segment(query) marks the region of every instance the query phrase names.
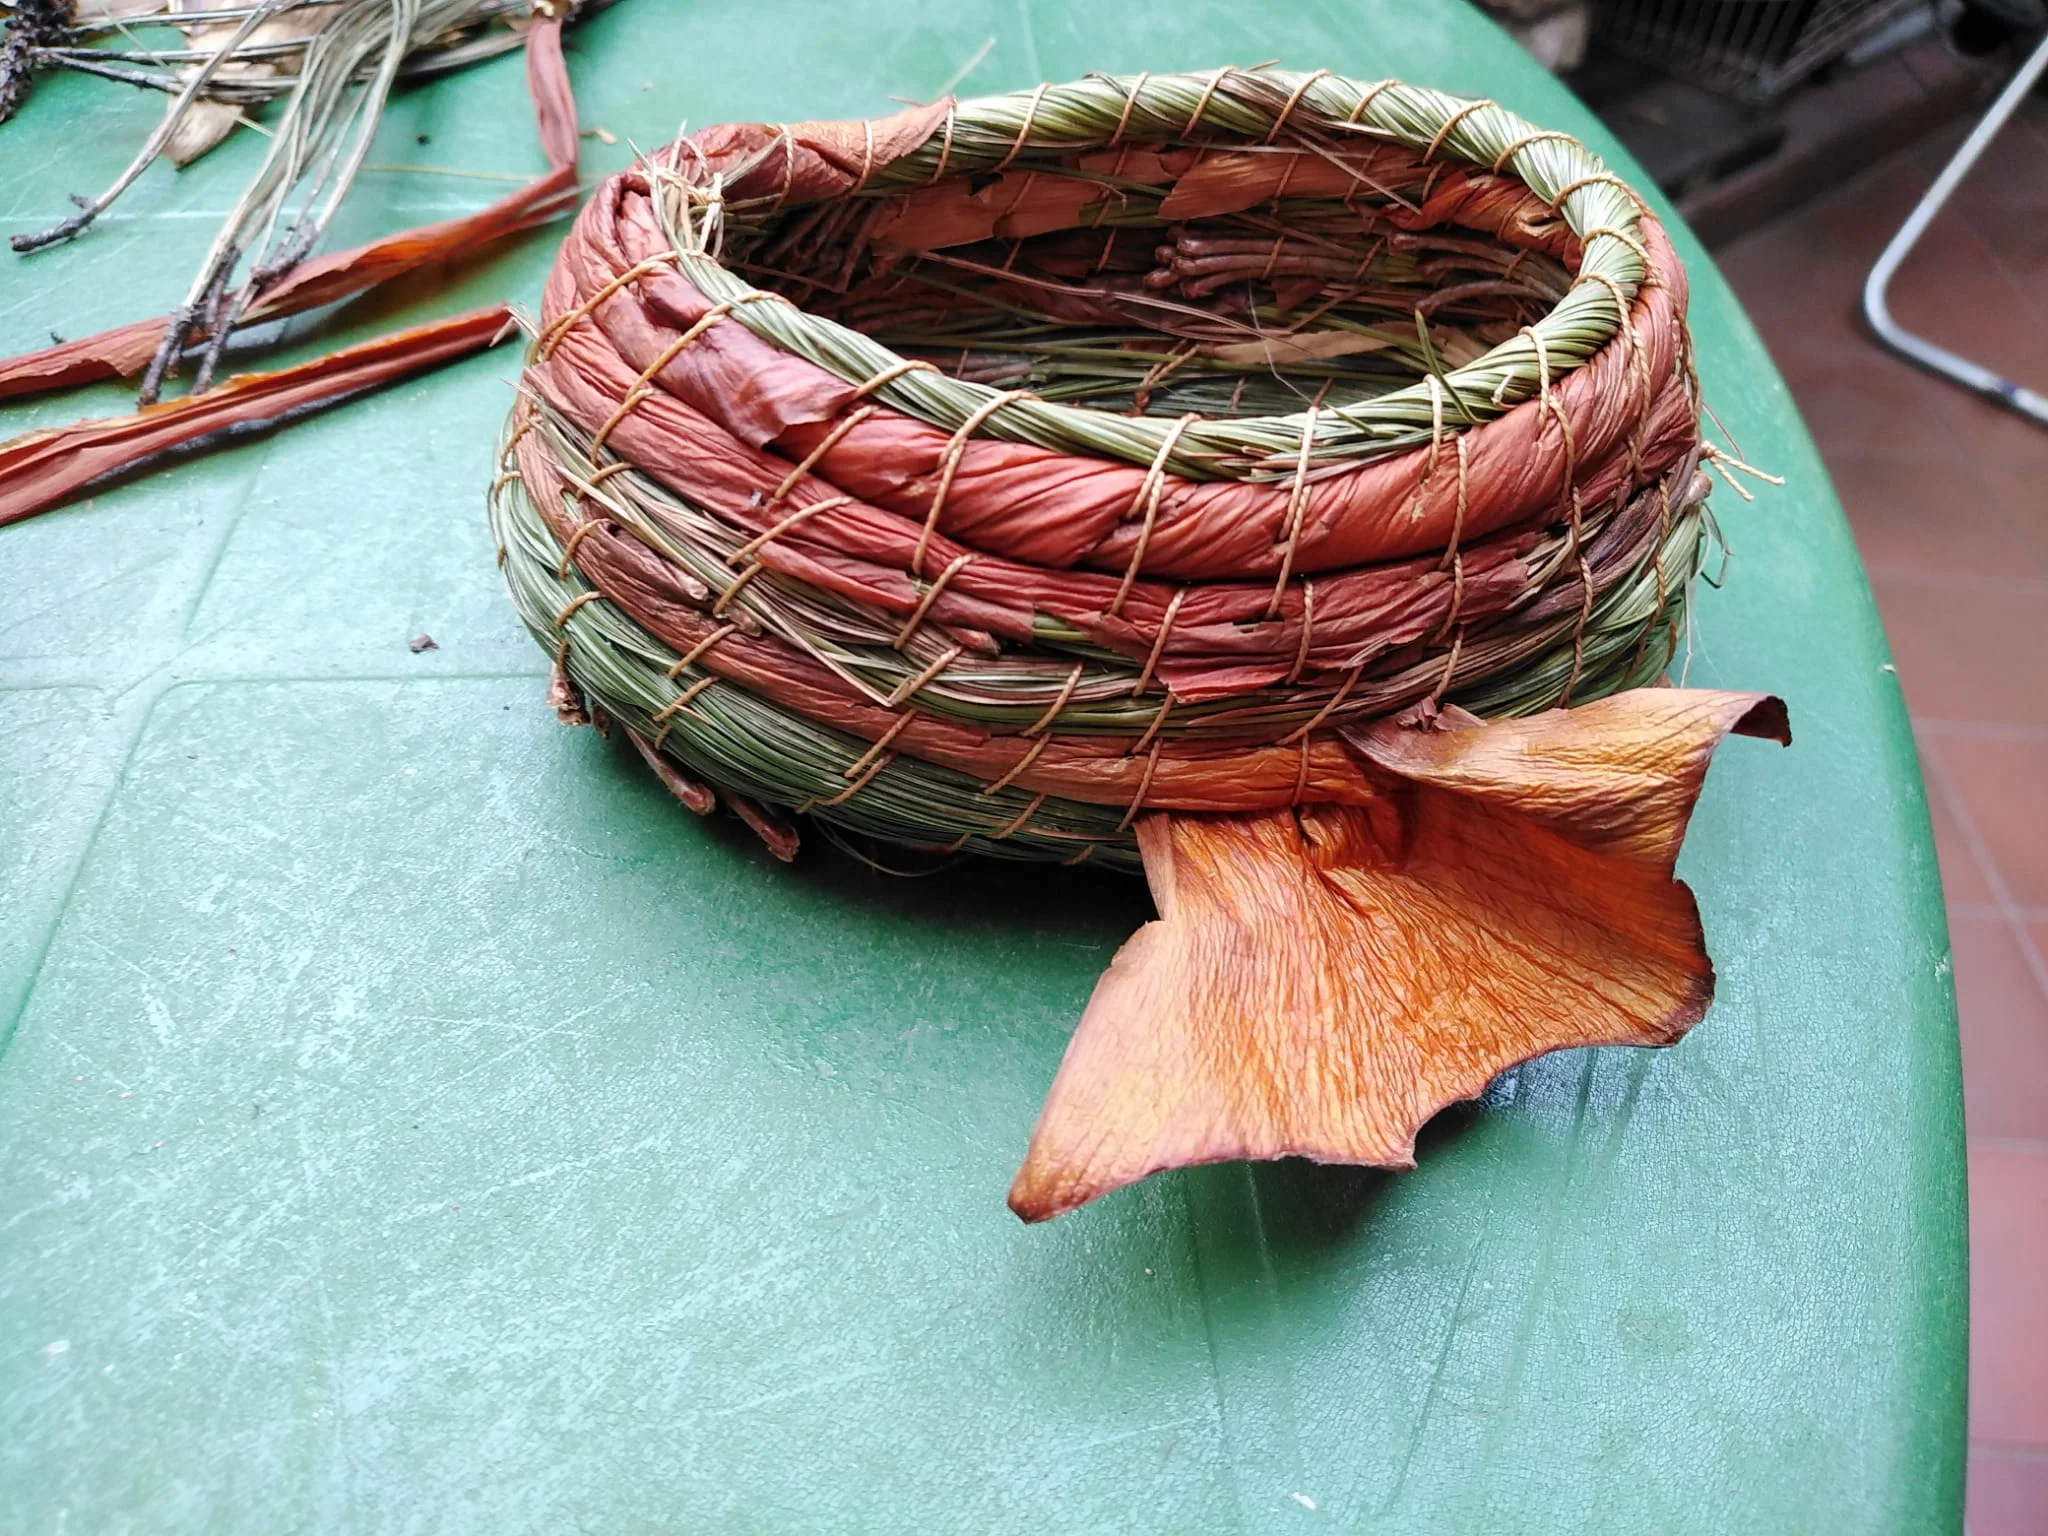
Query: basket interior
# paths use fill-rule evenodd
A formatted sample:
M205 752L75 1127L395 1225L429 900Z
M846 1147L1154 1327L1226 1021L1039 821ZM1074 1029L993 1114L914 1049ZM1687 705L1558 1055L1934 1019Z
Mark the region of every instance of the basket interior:
M1298 412L1326 396L1336 403L1373 398L1474 361L1548 313L1568 291L1574 274L1563 259L1529 243L1470 228L1403 230L1391 216L1417 208L1445 167L1380 152L1380 186L1340 198L1280 197L1256 208L1182 219L1161 208L1160 183L1130 177L1125 154L1103 152L1029 157L1004 172L959 172L917 192L781 212L729 235L724 254L728 267L805 308L964 380L1118 414L1237 418ZM1062 182L1088 189L1076 221L1058 229L910 248L895 238L912 222L963 201L995 209L1031 198L1034 186ZM1156 172L1165 156L1148 150L1141 168Z

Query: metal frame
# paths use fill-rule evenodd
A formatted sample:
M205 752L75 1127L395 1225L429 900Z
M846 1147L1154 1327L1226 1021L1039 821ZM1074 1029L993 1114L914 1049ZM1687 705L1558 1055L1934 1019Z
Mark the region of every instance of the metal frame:
M1606 46L1712 90L1758 105L1777 100L1818 70L1902 16L1927 7L1929 0L1707 0L1600 0L1594 34Z
M2048 425L2048 398L1902 328L1890 314L1885 293L1893 276L1942 207L2048 66L2048 37L2044 37L1946 166L1883 251L1866 280L1863 302L1866 318L1881 341L1911 361L1947 377L2043 425Z

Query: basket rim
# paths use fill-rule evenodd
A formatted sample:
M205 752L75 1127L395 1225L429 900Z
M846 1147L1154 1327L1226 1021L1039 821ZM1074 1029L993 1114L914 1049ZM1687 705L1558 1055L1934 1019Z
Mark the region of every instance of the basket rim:
M1226 69L1199 73L1088 76L1074 82L948 103L943 122L905 155L873 167L854 196L877 197L954 172L984 171L1034 153L1069 153L1124 143L1169 143L1206 129L1227 137L1194 147L1230 149L1308 135L1360 136L1490 172L1511 173L1560 215L1581 244L1582 258L1565 295L1531 326L1472 361L1384 394L1278 416L1218 419L1133 416L1035 398L916 367L880 342L749 283L717 259L724 188L691 183L672 150L667 165L647 159L654 209L682 277L761 340L861 388L873 399L944 430L1150 466L1195 480L1268 479L1300 473L1300 464L1355 463L1476 429L1539 396L1615 341L1650 273L1643 227L1655 222L1638 195L1575 137L1537 126L1496 103L1390 80L1363 82L1330 72Z

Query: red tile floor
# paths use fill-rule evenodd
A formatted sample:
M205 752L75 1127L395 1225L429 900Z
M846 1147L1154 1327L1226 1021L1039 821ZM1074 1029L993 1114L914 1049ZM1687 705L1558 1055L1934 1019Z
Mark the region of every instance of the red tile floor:
M2048 432L1881 351L1859 320L1860 287L1871 264L1968 128L1962 123L1899 155L1717 254L1787 379L1827 462L1854 528L1891 642L1922 757L1947 901L1961 1021L1969 1147L1972 1317L1968 1536L2044 1536L2048 1531ZM2048 393L2048 102L2038 97L2003 131L1893 284L1893 312L1907 327Z

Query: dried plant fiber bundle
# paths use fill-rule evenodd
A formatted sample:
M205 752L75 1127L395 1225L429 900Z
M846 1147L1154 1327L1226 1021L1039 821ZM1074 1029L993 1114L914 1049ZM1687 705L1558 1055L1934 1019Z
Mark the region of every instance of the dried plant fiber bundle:
M1105 77L865 121L722 125L695 132L605 183L579 217L551 275L490 502L507 582L524 620L557 661L555 702L568 720L620 725L677 796L702 813L724 801L787 860L801 819L878 863L885 848L1144 868L1162 915L1120 952L1081 1021L1010 1198L1038 1220L1168 1166L1290 1154L1403 1167L1421 1121L1515 1062L1568 1044L1669 1044L1704 1013L1713 986L1695 906L1671 870L1710 752L1728 731L1790 739L1775 698L1662 687L1711 529L1683 270L1655 218L1580 145L1484 102L1322 74L1224 70L1202 75Z
M563 17L536 18L519 33L546 173L473 213L394 233L350 249L311 256L312 228L294 260L254 274L238 289L218 288L224 307L209 337L188 312L133 323L0 361L0 398L33 395L116 377L144 375L147 398L171 366L196 356L200 375L192 392L172 401L146 400L139 412L124 417L87 419L0 442L0 527L38 515L110 480L145 471L168 457L254 431L270 429L516 335L513 311L505 303L405 329L283 370L214 380L211 367L234 330L319 308L443 262L467 259L512 235L571 211L577 197L577 114L562 51Z
M14 234L9 243L18 254L43 250L76 239L160 157L187 165L243 125L258 126L270 143L259 167L224 221L176 313L0 362L0 397L140 374L140 404L149 406L185 361L194 363L194 394L208 389L237 331L331 302L437 259L462 254L567 211L574 203L576 122L559 56L561 25L606 0L179 0L14 0L0 26L0 124L18 108L37 69L75 70L166 94L165 114L122 173L96 197L74 196L78 210L46 229ZM442 73L531 44L529 76L552 173L480 212L314 261L311 256L363 168L389 95L399 83ZM135 29L176 27L186 47L147 46ZM278 103L266 127L255 119L270 102Z

